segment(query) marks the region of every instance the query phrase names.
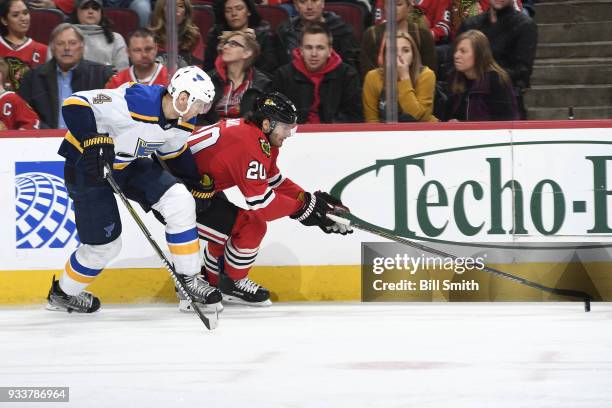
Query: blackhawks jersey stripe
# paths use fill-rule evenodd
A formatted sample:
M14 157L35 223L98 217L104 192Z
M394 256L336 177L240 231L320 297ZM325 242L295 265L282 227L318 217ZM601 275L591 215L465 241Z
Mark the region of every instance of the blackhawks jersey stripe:
M229 237L225 234L224 234L205 225L200 223L197 223L198 234L201 238L206 240L211 241L224 245Z
M208 272L212 272L216 274L218 274L219 267L218 266L218 259L214 257L209 253L208 246L206 246L204 250L204 261L206 269Z
M275 194L273 190L268 186L265 193L261 195L256 196L246 197L246 202L250 210L256 210L261 208L265 208L268 204L274 200Z
M278 173L278 174L272 177L267 180L270 187L273 188L273 189L278 187L283 182L285 178L283 177L281 173Z

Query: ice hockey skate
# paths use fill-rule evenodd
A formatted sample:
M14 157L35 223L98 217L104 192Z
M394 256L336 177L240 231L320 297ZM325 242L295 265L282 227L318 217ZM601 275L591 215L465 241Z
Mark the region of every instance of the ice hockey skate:
M200 275L194 276L184 276L183 280L185 287L189 293L195 300L199 304L203 307L204 311L212 311L221 312L223 309L221 292L216 287L212 286ZM190 299L185 297L181 292L181 291L175 288L179 301L179 310L183 312L192 312L193 310Z
M100 303L99 299L89 292L83 291L79 294L75 296L67 295L60 287L59 282L53 275L52 284L47 299L48 299L47 310L58 311L65 311L69 313L75 312L80 313L92 313L96 311L100 308Z
M268 290L247 277L234 281L224 273L220 273L219 285L218 285L223 297L223 302L231 304L238 304L261 307L271 306L270 294Z

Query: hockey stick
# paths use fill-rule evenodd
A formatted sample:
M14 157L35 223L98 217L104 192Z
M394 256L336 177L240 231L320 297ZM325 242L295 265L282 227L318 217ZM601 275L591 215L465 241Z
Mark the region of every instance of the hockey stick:
M216 328L218 324L218 311L215 310L215 314L209 319L200 308L185 288L185 283L182 278L178 275L172 264L165 255L152 236L150 232L132 206L124 194L115 180L109 167L107 165L106 170L106 178L113 190L119 197L139 227L154 250L160 258L162 262L171 274L177 288L185 297L191 301L191 305L208 330L212 330Z
M458 257L440 250L427 246L411 240L391 234L379 228L361 224L345 217L350 216L354 217L350 212L346 211L340 207L336 207L335 212L326 215L332 221L374 234L387 239L416 248L429 253L456 260ZM575 290L552 288L496 269L485 265L482 270L491 274L546 292L558 295L581 299L584 303L585 312L590 312L591 295L585 292Z

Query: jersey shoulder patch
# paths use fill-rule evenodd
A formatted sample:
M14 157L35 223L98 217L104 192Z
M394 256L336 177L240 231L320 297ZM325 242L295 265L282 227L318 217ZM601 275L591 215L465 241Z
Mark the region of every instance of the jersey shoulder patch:
M259 139L259 143L262 151L268 158L271 156L271 147L269 141L265 138L260 137Z

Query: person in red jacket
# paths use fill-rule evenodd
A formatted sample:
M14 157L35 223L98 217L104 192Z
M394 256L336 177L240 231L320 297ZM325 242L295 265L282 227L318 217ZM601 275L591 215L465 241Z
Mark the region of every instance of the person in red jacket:
M296 132L297 109L287 97L275 91L258 95L245 120L241 118L228 119L217 124L200 129L190 136L188 143L200 173L204 180L214 181L216 193L209 208L197 214L197 227L200 238L209 242L204 252L204 265L202 271L206 279L221 290L224 301L259 306L271 305L269 290L249 279L248 274L256 258L269 221L288 216L307 226L319 226L324 232L347 234L351 229L327 219L326 214L342 202L323 192L309 193L288 178L284 178L276 164L279 150L285 140ZM236 185L245 198L248 209L242 209L227 201L221 191ZM180 310L189 310L187 301L181 300Z
M450 39L451 31L451 22L450 18L451 0L415 0L415 7L423 12L429 23L430 28L434 41L437 45L446 43Z
M38 129L40 121L38 116L28 104L18 95L11 91L5 90L4 85L8 74L9 68L8 64L0 57L0 130L25 130Z

